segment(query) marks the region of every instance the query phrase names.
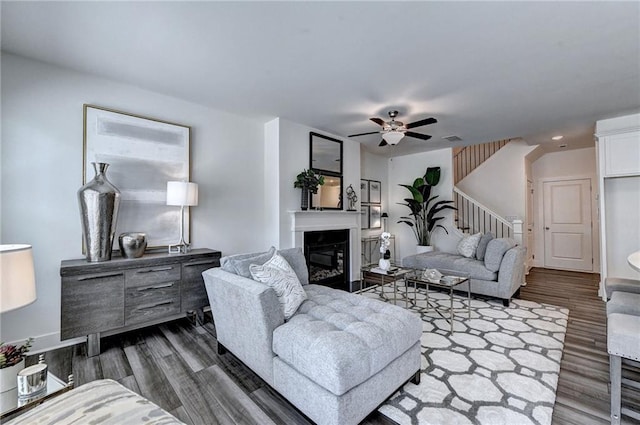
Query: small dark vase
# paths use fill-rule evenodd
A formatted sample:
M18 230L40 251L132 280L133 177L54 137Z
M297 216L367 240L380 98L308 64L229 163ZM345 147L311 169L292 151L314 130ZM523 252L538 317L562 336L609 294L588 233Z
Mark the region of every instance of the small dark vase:
M86 252L86 259L90 262L99 262L111 260L112 246L113 245L120 199L120 191L107 180L106 173L109 163L92 163L96 174L94 178L77 191L82 223L82 228Z
M301 190L301 210L305 211L308 210L309 206L309 191L308 189L303 187Z

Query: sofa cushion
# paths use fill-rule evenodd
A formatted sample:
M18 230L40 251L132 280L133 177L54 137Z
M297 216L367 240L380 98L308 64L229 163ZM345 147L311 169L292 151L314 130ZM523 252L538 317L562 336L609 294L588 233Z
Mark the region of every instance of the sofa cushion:
M252 276L254 280L264 283L274 289L277 296L284 315L285 320L288 320L297 310L300 305L307 297L305 292L293 269L285 259L279 253L275 253L264 265L251 264L249 268Z
M509 238L496 238L498 239L493 239L488 243L485 255L484 263L486 268L489 270L497 272L500 268L500 264L505 253L510 249L516 245L514 240Z
M457 246L457 252L461 255L467 258L471 258L475 257L476 251L482 234L478 232L477 234L469 235L462 238L459 242Z
M494 235L490 232L486 232L481 238L479 242L478 246L476 250L476 259L479 260L483 261L485 257L486 249L489 242L493 239L494 239Z
M273 333L273 351L286 363L319 385L336 395L341 395L371 377L419 341L422 331L422 322L416 314L397 306L380 301L318 285L307 285L306 290L308 298L300 307L297 313L286 323L278 327Z
M251 274L249 268L250 264L256 264L261 265L268 261L272 257L276 250L273 246L268 251L255 253L241 254L223 257L220 259L221 268L226 271L241 276L248 278L251 278Z
M466 258L460 255L436 251L434 252L424 253L411 256L404 258L402 263L403 267L418 269L434 268L454 272L456 271L468 273L471 278L490 281L497 281L497 273L489 270L485 267L484 262L470 258Z
M293 248L285 249L277 251L282 257L284 257L289 264L295 272L300 282L303 286L309 284L309 277L308 270L305 257L302 248Z

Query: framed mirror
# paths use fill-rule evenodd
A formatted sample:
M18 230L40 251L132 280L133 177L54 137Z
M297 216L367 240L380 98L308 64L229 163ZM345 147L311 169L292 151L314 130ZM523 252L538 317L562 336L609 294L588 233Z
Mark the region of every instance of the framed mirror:
M342 141L335 139L326 136L311 132L310 135L310 167L320 173L327 172L333 175L342 176Z
M342 141L325 136L311 131L310 136L310 168L324 177L324 185L320 186L317 194L312 195L311 200L311 209L315 208L339 210L343 209L343 202L342 198L343 186L342 170L343 158Z

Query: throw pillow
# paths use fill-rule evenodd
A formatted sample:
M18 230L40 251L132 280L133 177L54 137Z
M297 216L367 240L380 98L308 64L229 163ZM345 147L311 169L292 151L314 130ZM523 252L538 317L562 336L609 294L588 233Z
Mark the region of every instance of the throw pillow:
M289 264L295 272L300 282L303 286L309 284L309 277L307 265L305 257L302 248L291 248L287 249L279 250L278 252Z
M458 253L463 256L469 258L475 256L476 252L480 239L482 235L481 233L476 233L478 234L470 235L465 237L458 243L457 248Z
M486 249L489 242L493 239L494 239L494 235L490 232L486 232L481 238L478 245L476 252L476 259L481 261L484 260L485 256Z
M493 239L488 243L486 251L484 260L485 264L485 268L491 271L495 272L499 271L503 256L510 249L516 245L514 239L504 238L496 238L498 239Z
M272 246L267 252L241 254L224 257L221 260L221 268L224 270L234 274L248 278L251 278L251 274L249 268L251 264L257 264L262 265L270 259L277 250Z
M251 264L249 268L252 277L255 281L261 282L273 288L277 296L286 320L292 317L307 296L295 272L286 260L277 253L275 253L264 265Z

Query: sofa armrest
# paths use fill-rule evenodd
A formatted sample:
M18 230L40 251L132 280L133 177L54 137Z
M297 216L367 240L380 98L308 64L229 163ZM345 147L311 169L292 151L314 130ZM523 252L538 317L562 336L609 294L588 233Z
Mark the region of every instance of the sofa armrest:
M506 299L512 298L512 296L524 282L524 266L526 254L526 248L521 246L515 246L506 252L502 260L498 274L499 290L499 297Z
M271 385L273 383L272 362L274 355L272 351L273 332L276 328L284 323L284 315L274 290L266 285L228 272L218 268L212 268L202 273L210 303L216 330L217 340Z

